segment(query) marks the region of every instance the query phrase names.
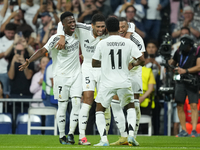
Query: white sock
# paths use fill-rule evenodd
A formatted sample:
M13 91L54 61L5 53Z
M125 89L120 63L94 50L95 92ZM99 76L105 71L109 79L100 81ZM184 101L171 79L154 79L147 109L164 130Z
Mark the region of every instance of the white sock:
M100 111L97 111L96 114L96 122L97 128L99 132L101 139L102 142L107 142L108 140L107 141L106 128L106 123L105 119L104 112Z
M138 99L136 99L134 103L135 107L136 115L136 124L134 134L135 139L136 137L138 132L139 126L139 122L141 117L140 104Z
M120 105L119 100L115 100L113 99L111 103L112 110L114 118L114 119L119 130L122 137L127 137L127 133L125 123L125 117L122 109Z
M110 128L111 114L110 107L109 107L105 110L104 114L106 123L106 132L108 135L109 128Z
M72 103L72 109L70 115L70 127L69 131L70 130L68 134L74 134L74 132L78 123L79 114L80 108L80 103L81 99L78 97L74 97L71 99Z
M69 101L61 101L63 102L58 101L58 105L57 116L57 121L59 132L59 136L61 139L64 135L65 137L65 132L66 118L66 113L68 102Z
M136 122L136 112L134 108L129 108L127 111L127 118L128 126L129 134L130 136L134 136L134 130Z
M89 111L91 107L91 106L85 103L83 103L79 113L79 131L80 135L79 133L79 139L83 139L81 138L85 137L85 132L86 128L89 115Z

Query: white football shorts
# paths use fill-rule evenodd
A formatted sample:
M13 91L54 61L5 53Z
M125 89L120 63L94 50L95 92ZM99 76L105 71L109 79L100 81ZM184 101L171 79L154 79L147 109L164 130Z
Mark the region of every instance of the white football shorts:
M143 94L142 78L141 74L142 75L143 74L139 73L134 73L136 74L131 74L130 73L129 78L131 82L132 87L134 94Z
M120 106L123 107L130 103L131 101L133 104L134 100L134 97L131 85L130 86L129 88L111 88L106 87L102 84L100 84L99 91L95 100L95 102L100 103L101 103L104 108L108 108L110 105L114 95L118 95L120 103Z
M55 76L54 79L54 88L53 86L54 94L54 98L59 100L60 101L68 100L70 96L71 97L81 97L82 95L82 85L81 87L82 77L80 72L77 76L69 77L65 77Z
M82 68L82 85L83 91L94 91L96 86L97 89L97 91L99 86L101 75L101 68L97 68L85 69Z

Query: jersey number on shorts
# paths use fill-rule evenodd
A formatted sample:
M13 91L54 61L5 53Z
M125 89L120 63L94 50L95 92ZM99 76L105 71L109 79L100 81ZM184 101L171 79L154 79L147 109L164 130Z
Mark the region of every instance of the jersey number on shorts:
M119 62L118 63L118 69L122 69L122 60L120 59L122 59L121 55L122 57L121 53L121 49L119 49L117 53ZM111 49L109 55L111 55L111 61L112 69L115 69L115 65L114 56L114 51L115 50Z
M85 77L86 83L87 84L91 83L90 82L90 81L89 77Z

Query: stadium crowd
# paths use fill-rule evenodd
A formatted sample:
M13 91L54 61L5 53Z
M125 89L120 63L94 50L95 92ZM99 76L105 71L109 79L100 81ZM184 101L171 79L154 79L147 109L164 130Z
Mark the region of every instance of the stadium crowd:
M163 134L161 121L161 111L163 108L163 94L159 92L159 88L165 84L166 76L166 67L161 64L165 63L165 59L157 52L162 42L162 38L165 33L169 33L172 38L171 57L173 58L181 43L182 36L186 35L190 35L191 40L195 43L197 48L200 44L200 0L0 0L0 86L0 98L15 98L20 100L15 105L15 116L21 112L21 106L20 99L27 98L43 98L41 94L45 91L51 100L53 94L51 93L53 86L53 75L51 63L52 55L47 46L48 40L53 41L49 38L58 33L60 39L55 40L58 42L57 49L62 49L63 44L62 35L67 34L67 30L64 34L58 30L68 29L64 25L59 26L60 19L62 14L67 11L72 13L76 22L88 24L83 28L87 29L89 25L95 25L92 19L95 14L102 14L106 19L110 17L124 17L129 23L129 28L123 32L123 26L119 28L119 34L125 37L126 32L134 32L141 37L143 45L141 44L140 40L129 35L130 39L135 42L139 50L142 45L146 51L143 53L145 60L141 75L143 88L143 94L139 92L138 100L140 104L141 115L147 115L152 117L153 125L153 134L158 135ZM95 111L96 103L93 103L96 95L94 90L85 92L89 87L85 87L83 95L81 99L82 105L80 111L83 116L85 115L90 119L81 121L87 123L81 129L80 139L85 138L85 134L94 134L91 130L95 121ZM179 112L177 112L174 96L172 96L174 111L172 115L174 119L173 130L173 134L180 137L190 135L196 137L200 132L196 121L191 124L197 126L197 130L187 126L188 134L181 134L178 132L179 124L179 119L184 119L184 115L180 118L181 108L177 106ZM18 70L19 66L23 65L27 58L30 58L34 53L46 47L45 56L36 61L31 62L27 68L22 71ZM85 45L80 42L90 42L86 31L84 35L80 33L79 59L81 65L84 59L84 55L81 51ZM44 98L43 103L31 103L31 107L39 107L52 106L57 108L61 108L61 104L52 101L48 102ZM108 127L107 132L113 134L115 126L113 117L116 114L113 114L107 118L112 116L111 121L108 119ZM66 124L72 121L69 115L72 110L75 114L75 109L73 100L78 98L71 97L71 110L67 112ZM146 133L148 130L148 125L139 125L138 133ZM7 107L9 113L13 114L13 103L9 102ZM75 129L72 131L66 128L64 132L70 135L78 133ZM197 105L191 105L189 109L195 112L200 109L199 104L197 109ZM5 104L3 101L0 105L0 112L5 113ZM188 101L185 107L187 122L193 122L188 117L187 110L188 106ZM24 103L23 109L26 114L29 107L29 103ZM103 25L100 24L98 28L97 25L93 28L99 32ZM87 79L87 74L85 74L86 83L91 81ZM50 117L46 124L51 125ZM129 116L130 111L124 112ZM53 132L48 132L45 134L53 134ZM96 38L101 37L96 33ZM85 146L90 144L85 141ZM130 26L134 24L134 30ZM196 117L200 116L199 111ZM82 27L77 23L77 27ZM64 40L64 45L68 42ZM74 116L75 120L79 118ZM15 125L13 131L15 134ZM64 135L64 133L60 137L61 139ZM98 79L98 71L96 75Z

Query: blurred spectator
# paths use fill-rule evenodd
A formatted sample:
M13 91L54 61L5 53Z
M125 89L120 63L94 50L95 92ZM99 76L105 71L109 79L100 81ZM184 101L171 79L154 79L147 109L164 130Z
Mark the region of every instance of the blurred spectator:
M153 90L154 92L154 86L156 83L153 73L151 69L152 68L148 68L144 66L142 68L142 72L143 94L141 94L139 98L141 113L141 115L146 115L150 116L152 115L152 111L151 110L155 108L154 96ZM148 134L148 125L144 124L141 124L138 133Z
M7 10L8 6L8 1L6 0L2 0L4 1L0 1L0 28L2 23L2 22Z
M34 17L34 16L39 8L39 5L38 4L34 4L33 1L34 0L26 0L26 3L22 3L21 5L21 9L25 11L24 19L26 20L27 24L29 24L36 33L36 27L32 22L32 21Z
M95 5L94 0L85 0L84 6L85 4L85 10L78 15L78 22L86 23L87 24L91 24L91 20L93 15L99 12L96 6Z
M127 6L125 10L126 16L128 22L133 22L135 25L135 32L136 32L143 38L147 37L146 36L145 29L143 23L136 20L135 19L136 10L133 5L128 5L130 6Z
M42 41L41 45L47 44L46 43L51 36L57 33L57 26L53 26L52 23L51 23L48 28L46 28L45 34Z
M176 26L173 32L172 33L172 37L175 38L179 38L181 33L181 27L188 27L190 29L191 35L196 43L197 39L198 37L199 39L200 33L200 28L198 22L193 19L194 13L193 8L190 6L186 6L185 8L184 6L183 12L184 20L182 21L178 21Z
M199 22L200 24L200 0L196 0L194 3L193 7L194 9L194 20Z
M146 41L148 41L150 39L158 40L158 37L160 32L161 16L161 10L169 4L169 0L141 0L141 4L143 4L146 11L146 18L144 19L144 23L146 34Z
M141 22L145 15L144 9L143 5L136 3L135 0L131 0L130 2L127 2L127 0L123 0L126 2L122 5L119 5L114 14L117 16L124 17L126 17L125 9L129 6L131 5L134 6L135 10L136 8L136 12L134 18L136 20L139 22Z
M12 45L13 45L14 38L16 27L13 23L8 23L5 28L4 34L5 32L5 34L6 35L1 38L0 39L0 69L1 67L0 72L0 80L1 80L4 87L4 91L3 92L6 96L7 98L9 95L9 79L7 73L7 69L8 63L4 57L5 55L5 51Z
M53 90L53 79L52 64L52 60L50 60L46 66L44 73L43 81L42 86L43 94L42 92L43 103L47 108L49 106L54 107L58 109L58 105L56 104L56 100L54 99ZM54 124L54 116L48 116L50 115L46 116L45 121L45 126L53 126ZM47 135L53 135L53 131L49 130L46 130L45 133ZM53 102L54 100L54 104Z
M110 6L104 4L105 0L96 0L95 4L98 10L103 14L106 19L108 16L113 14L112 9Z
M50 28L48 27L52 25L52 18L50 14L48 13L50 12L43 12L41 15L42 26L41 26L39 30L39 34L38 34L40 37L40 43L42 43L42 41L45 35L45 32Z
M160 125L160 110L161 108L159 100L160 100L158 90L161 85L160 75L159 75L161 70L164 70L164 67L160 65L163 61L163 58L161 56L157 56L157 52L158 48L157 43L155 40L149 40L146 46L147 57L145 61L145 65L147 68L151 68L154 75L154 77L156 81L156 85L154 85L155 92L154 93L155 107L152 111L152 118L154 131L154 135L159 135Z
M19 43L15 46L14 51L14 56L13 56L11 61L8 66L8 76L10 80L10 88L11 86L10 94L10 98L15 98L20 100L18 101L22 101L23 98L32 98L32 95L29 90L31 82L31 79L33 75L34 69L34 65L32 62L29 66L29 67L22 72L20 71L18 71L20 65L24 63L25 62L25 58L29 57L28 56L24 46L20 43ZM13 112L13 104L12 102L8 104L8 112L15 115L14 117L16 118L19 113L21 113L21 102L15 102L15 112ZM28 102L24 102L23 105L23 111L24 113L28 113L29 104ZM15 122L13 125L13 133L15 133Z
M42 85L44 73L45 68L49 61L49 58L47 57L43 57L40 59L40 63L39 65L40 69L37 73L36 72L33 76L30 87L30 91L33 95L33 99L41 99L42 91ZM44 107L43 103L31 103L31 106L34 107Z
M83 0L71 0L67 3L66 4L66 0L58 0L58 3L61 3L59 7L57 4L57 9L61 11L62 12L69 11L73 13L74 15L75 20L77 21L78 17L79 14L84 11L84 5Z
M124 0L110 0L110 5L113 11L114 12L115 12L118 6L124 3Z
M41 29L43 25L40 24L44 24L42 22L43 19L41 18L44 17L44 13L46 13L47 14L48 12L48 17L49 15L52 19L53 23L58 24L59 20L58 16L57 15L56 7L53 2L52 0L46 0L45 2L44 0L40 7L35 14L32 21L33 24L36 25L38 31L39 28L39 30Z
M9 18L7 17L11 17L9 16L14 12L19 10L19 8L18 1L9 1L9 6L8 7L5 15L2 22L3 23ZM1 9L0 8L0 10L1 10Z
M179 9L180 5L180 1L172 0L170 0L170 10L171 8L170 14L170 18L171 32L172 33L176 25L178 20L178 16L180 12L180 7Z

